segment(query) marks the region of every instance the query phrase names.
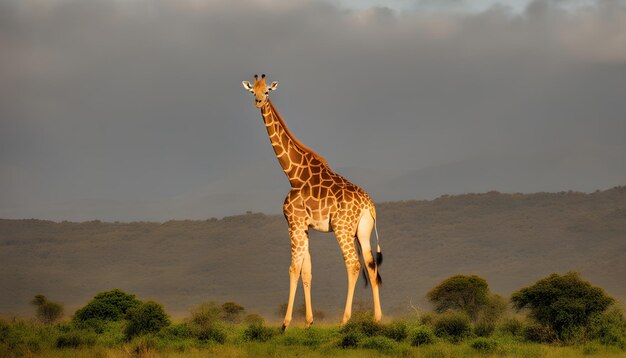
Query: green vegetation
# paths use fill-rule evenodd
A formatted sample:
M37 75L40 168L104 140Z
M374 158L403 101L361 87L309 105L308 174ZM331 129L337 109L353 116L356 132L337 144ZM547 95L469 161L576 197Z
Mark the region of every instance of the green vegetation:
M588 334L587 329L592 318L599 316L615 301L600 288L592 286L589 282L582 280L579 274L571 272L564 275L553 274L528 287L523 288L512 295L511 300L515 308L519 309L528 308L532 319L545 328L547 339L540 335L541 340L549 340L550 332L556 339L579 341Z
M118 289L114 289L109 291L99 293L85 306L77 311L74 315L74 320L78 323L95 326L96 325L101 325L105 322L118 321L124 318L128 310L141 304L135 295L126 293Z
M441 313L451 309L457 309L463 311L473 319L476 319L480 310L488 304L489 298L489 290L487 282L482 278L475 275L468 276L462 275L456 275L447 279L429 291L427 297L431 303L435 305L436 312Z
M170 321L168 316L161 305L152 301L148 301L132 307L128 309L125 317L128 322L125 330L125 334L129 339L136 336L148 333L155 333L170 325Z
M45 324L51 324L59 320L63 314L63 305L54 302L48 301L44 295L39 294L34 297L34 299L30 302L37 307L36 312L36 316L39 321Z

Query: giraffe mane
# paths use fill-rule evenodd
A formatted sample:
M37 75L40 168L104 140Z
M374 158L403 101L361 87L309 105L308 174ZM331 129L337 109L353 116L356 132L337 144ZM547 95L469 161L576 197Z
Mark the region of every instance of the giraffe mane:
M327 161L322 156L318 154L298 140L291 132L288 128L285 122L282 117L276 109L271 101L268 98L268 102L276 118L279 122L283 128L285 132L296 146L301 150L306 153L311 154L314 158L318 160L327 167L329 167Z

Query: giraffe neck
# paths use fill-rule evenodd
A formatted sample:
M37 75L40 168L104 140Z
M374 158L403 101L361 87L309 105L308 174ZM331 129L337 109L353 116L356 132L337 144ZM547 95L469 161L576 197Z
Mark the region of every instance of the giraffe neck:
M265 104L261 109L264 122L272 145L278 160L292 187L296 188L305 183L312 175L311 167L315 166L328 168L325 159L320 156L304 145L290 132L282 118L268 98Z

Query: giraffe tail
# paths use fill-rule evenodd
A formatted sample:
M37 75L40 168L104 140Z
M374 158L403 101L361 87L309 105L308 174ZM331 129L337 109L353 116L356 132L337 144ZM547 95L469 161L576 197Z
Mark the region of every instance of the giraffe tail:
M377 250L375 258L376 264L378 266L382 265L383 259L383 257L379 241L379 236L377 230L376 224L376 220L374 220L374 226L377 243Z

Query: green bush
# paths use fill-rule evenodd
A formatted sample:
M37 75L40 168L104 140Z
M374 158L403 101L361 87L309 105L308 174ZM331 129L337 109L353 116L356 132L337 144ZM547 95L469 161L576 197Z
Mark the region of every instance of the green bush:
M234 302L226 302L221 306L222 310L222 319L227 322L232 323L239 323L242 321L241 317L245 311L244 307Z
M596 339L606 345L612 345L624 348L626 348L626 320L622 311L616 307L615 307L591 318L587 330L588 334L591 339Z
M429 326L418 326L411 334L410 341L412 346L419 346L431 344L435 342L435 335L432 330Z
M510 318L502 321L498 328L500 332L514 336L522 336L525 327L524 323L520 320L515 318Z
M79 323L82 323L90 321L118 321L124 318L128 310L142 303L134 296L136 295L126 293L118 289L112 289L114 290L99 293L84 307L76 311L74 316L74 320Z
M96 337L93 333L82 331L69 331L71 332L64 333L58 336L55 344L57 348L77 348L83 346L90 346L94 345L96 341Z
M165 337L170 337L178 339L183 339L193 337L193 333L191 328L188 324L184 323L177 324L173 324L169 326L164 328L160 333Z
M492 335L495 329L495 323L488 321L481 320L475 324L474 327L473 331L476 336L483 337L488 337Z
M579 273L570 272L564 275L553 274L536 282L532 285L521 289L512 295L511 300L516 309L528 308L532 318L542 325L550 328L555 334L557 338L566 340L577 334L578 328L587 326L592 317L605 311L614 300L604 292L602 288L593 286L588 282L581 279Z
M194 324L202 326L208 325L220 320L222 309L217 303L213 302L205 302L194 308L191 312L191 317L190 321Z
M352 331L353 332L347 332L343 334L339 343L340 348L356 348L358 344L362 337L362 335L356 332Z
M495 351L498 346L498 342L496 340L488 338L482 337L480 337L475 339L470 343L470 347L471 347L476 350L485 353L491 353Z
M126 315L128 323L125 329L125 334L127 338L132 338L132 337L144 334L157 332L163 328L169 326L171 322L162 305L152 301L148 301L137 306L128 309Z
M363 335L369 337L383 334L383 326L377 322L375 322L371 313L365 312L359 312L354 314L348 322L341 329L342 333L352 332Z
M366 337L360 342L358 346L362 348L369 349L373 349L379 352L384 353L391 353L396 347L396 342L392 339L386 337L380 336L374 336L372 337Z
M444 338L453 342L458 342L471 335L471 323L469 317L465 314L461 312L450 312L440 316L435 323L435 334L440 337Z
M249 325L252 324L259 324L263 325L265 322L264 318L261 315L253 313L254 314L249 314L244 318L244 322Z
M244 330L243 335L244 340L249 341L257 341L264 342L269 340L277 334L276 330L259 324L251 324Z
M460 310L464 312L473 319L476 319L479 312L483 307L489 305L489 289L486 280L476 275L456 275L446 279L427 293L428 300L434 304L436 312L442 313L449 310Z
M388 325L384 326L382 332L384 336L392 339L399 342L405 340L408 335L408 329L406 323L402 321L394 321Z
M36 316L39 321L45 324L51 324L55 322L61 318L63 314L63 305L61 304L49 301L47 299L44 295L39 294L34 297L34 299L30 302L37 307L36 312Z
M199 325L194 325L191 330L194 337L203 342L211 341L223 344L225 343L227 336L226 330L221 322L217 321L209 324Z
M524 339L532 342L541 343L547 343L555 341L557 338L556 334L548 327L536 323L524 327L523 334Z

